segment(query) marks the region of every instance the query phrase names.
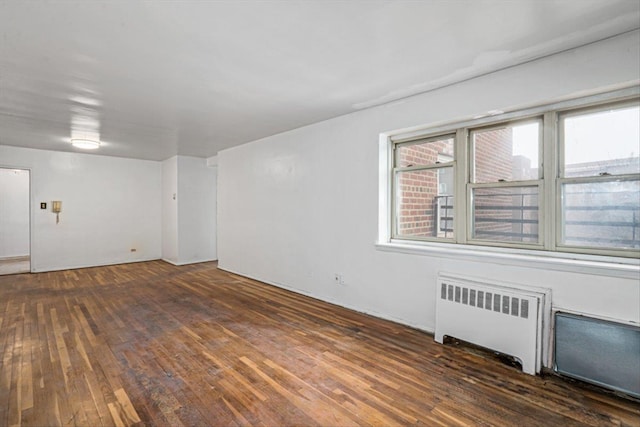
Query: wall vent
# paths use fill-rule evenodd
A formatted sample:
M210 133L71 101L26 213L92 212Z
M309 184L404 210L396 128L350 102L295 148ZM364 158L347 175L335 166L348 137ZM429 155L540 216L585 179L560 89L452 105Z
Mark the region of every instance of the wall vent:
M511 296L501 295L498 291L490 292L468 287L464 285L455 285L441 282L441 299L450 301L478 308L527 319L529 318L529 300Z
M530 374L539 372L546 354L548 335L542 325L547 325L550 314L550 290L496 282L491 282L481 279L445 274L439 274L438 279L438 294L436 308L435 341L442 343L445 335L453 337L512 356L521 362L523 371Z

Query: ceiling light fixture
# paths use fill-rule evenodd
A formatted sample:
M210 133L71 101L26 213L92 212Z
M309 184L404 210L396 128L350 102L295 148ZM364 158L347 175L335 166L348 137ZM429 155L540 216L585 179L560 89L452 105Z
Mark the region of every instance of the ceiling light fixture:
M75 147L82 149L95 149L99 148L100 144L100 142L96 140L94 140L83 138L75 138L71 139L71 144Z

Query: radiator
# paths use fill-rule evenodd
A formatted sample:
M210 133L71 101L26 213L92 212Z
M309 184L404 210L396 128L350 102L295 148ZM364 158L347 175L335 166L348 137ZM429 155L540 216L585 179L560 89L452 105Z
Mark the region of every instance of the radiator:
M551 291L548 289L525 287L517 285L441 273L438 278L436 305L435 340L442 344L445 336L452 337L511 356L520 362L523 372L534 375L540 371L548 346L542 344L548 342L548 326L550 319Z
M624 324L567 313L555 313L555 371L559 373L625 393L640 398L640 327L628 324Z

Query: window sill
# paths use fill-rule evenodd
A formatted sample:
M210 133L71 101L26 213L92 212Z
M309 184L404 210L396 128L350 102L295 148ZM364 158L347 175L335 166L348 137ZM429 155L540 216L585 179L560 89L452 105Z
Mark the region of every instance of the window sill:
M640 279L640 260L636 259L552 252L547 252L519 249L509 249L481 246L441 243L421 242L417 243L392 241L393 242L376 242L376 249L382 251L431 256L481 262L490 262L495 264L569 272L629 279Z

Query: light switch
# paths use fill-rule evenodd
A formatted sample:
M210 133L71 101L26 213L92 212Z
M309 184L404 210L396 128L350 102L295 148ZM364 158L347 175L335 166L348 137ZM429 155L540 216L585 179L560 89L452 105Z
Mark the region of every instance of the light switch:
M45 202L41 202L40 205L40 209L46 210L47 208L47 203Z

